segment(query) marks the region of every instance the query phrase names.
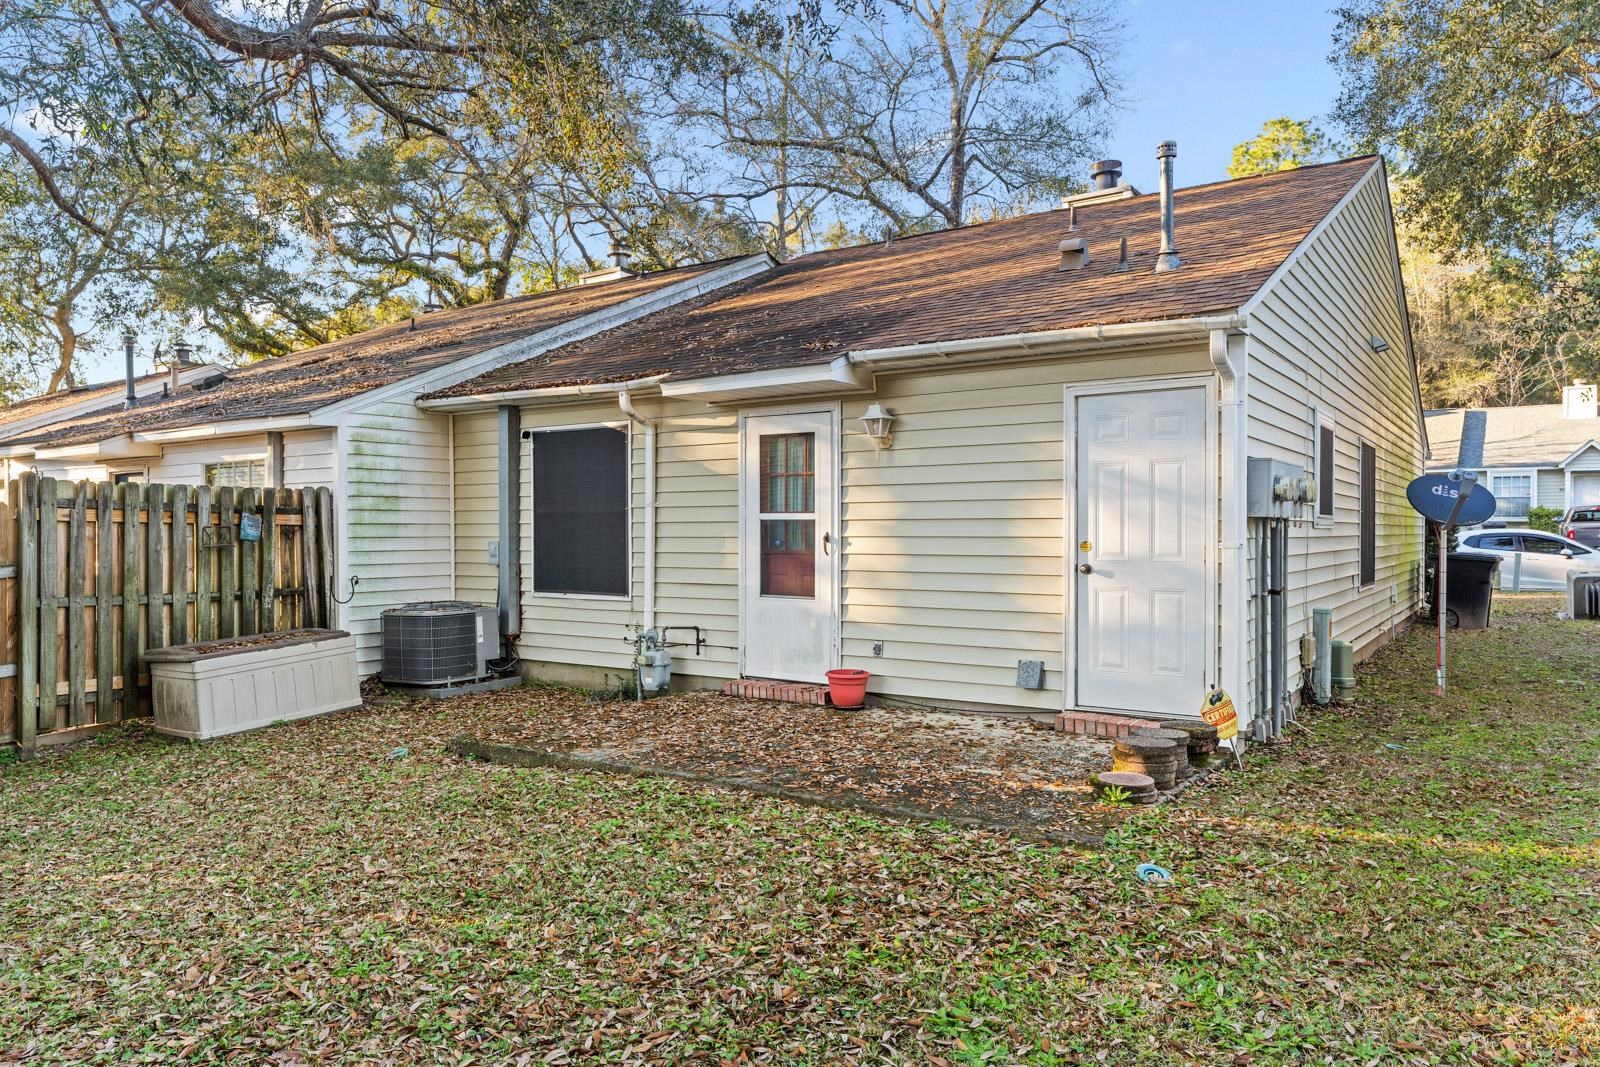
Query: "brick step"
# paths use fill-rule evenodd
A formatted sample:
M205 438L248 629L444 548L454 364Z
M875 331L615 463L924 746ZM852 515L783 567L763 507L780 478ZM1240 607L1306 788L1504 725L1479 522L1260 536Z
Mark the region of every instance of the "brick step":
M1127 736L1133 729L1154 726L1157 720L1136 717L1083 711L1064 711L1056 715L1056 729L1064 732L1093 737L1116 739Z
M829 705L828 686L761 679L737 679L724 682L723 691L726 695L757 699L821 706Z

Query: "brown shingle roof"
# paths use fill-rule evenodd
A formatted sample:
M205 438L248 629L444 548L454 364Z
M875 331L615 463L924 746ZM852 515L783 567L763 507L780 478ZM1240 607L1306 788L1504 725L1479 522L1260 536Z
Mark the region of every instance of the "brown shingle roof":
M539 332L692 277L720 265L716 262L666 270L633 278L522 296L419 316L412 330L408 320L374 329L338 341L229 370L227 381L205 391L183 389L167 400L145 402L128 412L119 405L22 433L5 445L65 445L104 439L135 430L175 429L222 421L303 414Z
M36 395L0 407L0 436L4 436L6 427L20 421L46 415L53 411L79 404L122 399L127 384L120 378L114 381L98 383ZM136 387L142 387L165 380L168 376L165 371L136 377Z
M1067 213L1057 210L865 246L817 252L683 304L432 394L441 397L634 379L662 374L681 379L819 364L851 351L1065 328L1177 318L1235 309L1251 297L1312 229L1375 163L1375 156L1181 190L1176 193L1178 270L1157 275L1152 269L1159 247L1159 198L1153 194L1081 207L1074 236L1087 238L1092 262L1081 271L1059 272L1058 243L1067 236ZM1120 237L1128 238L1131 271L1116 271Z

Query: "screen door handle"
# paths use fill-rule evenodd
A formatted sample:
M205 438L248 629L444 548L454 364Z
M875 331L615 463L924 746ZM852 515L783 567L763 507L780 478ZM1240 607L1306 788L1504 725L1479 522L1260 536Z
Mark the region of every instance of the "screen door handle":
M825 532L822 539L822 546L824 555L831 555L831 533Z

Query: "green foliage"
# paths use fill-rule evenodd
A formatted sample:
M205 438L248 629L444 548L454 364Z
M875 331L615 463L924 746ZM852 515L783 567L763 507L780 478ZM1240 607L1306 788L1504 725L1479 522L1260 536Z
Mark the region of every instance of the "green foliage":
M1525 403L1555 400L1560 385L1600 370L1600 142L1600 116L1595 86L1600 83L1600 8L1587 0L1556 0L1535 4L1482 0L1356 0L1340 10L1334 57L1344 79L1336 115L1364 149L1388 151L1401 164L1395 204L1410 244L1429 269L1407 275L1413 293L1434 306L1423 353L1431 402Z
M1535 530L1554 533L1560 532L1559 525L1563 513L1560 509L1545 507L1530 507L1528 511L1527 520L1529 527Z
M1321 161L1330 155L1328 138L1309 121L1280 117L1266 121L1258 135L1250 140L1236 145L1227 172L1231 179L1294 169L1306 164Z

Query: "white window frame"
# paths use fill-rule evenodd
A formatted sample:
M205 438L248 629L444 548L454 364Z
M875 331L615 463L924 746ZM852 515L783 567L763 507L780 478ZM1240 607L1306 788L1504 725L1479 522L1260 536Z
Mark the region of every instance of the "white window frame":
M216 488L231 487L236 489L251 488L265 488L269 486L267 463L266 457L261 455L245 455L241 456L225 456L202 464L202 484ZM220 485L212 480L213 472L223 467L236 468L242 466L261 467L261 486L256 486L248 483L241 485L232 482Z
M1505 520L1520 519L1526 522L1529 512L1525 511L1518 515L1503 515L1499 510L1498 503L1500 498L1496 490L1495 479L1501 477L1527 477L1529 481L1529 497L1528 510L1539 506L1538 491L1538 468L1522 467L1524 468L1493 468L1486 470L1486 486L1496 497L1497 507L1493 518Z
M1330 528L1335 525L1337 497L1337 462L1338 444L1337 421L1332 414L1319 408L1312 408L1312 471L1313 483L1317 488L1317 498L1313 507L1313 527L1318 528ZM1333 466L1331 473L1332 490L1324 501L1321 489L1323 458L1321 444L1324 428L1333 434L1332 456L1328 457Z
M522 506L524 553L530 564L526 569L525 596L538 599L631 603L637 586L634 568L634 468L635 464L633 424L629 421L610 420L535 426L524 426L520 445L525 496ZM534 535L533 510L536 506L532 453L535 433L603 428L621 432L626 439L627 509L627 551L626 560L628 593L617 594L541 591L536 588L532 561L538 549Z

